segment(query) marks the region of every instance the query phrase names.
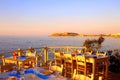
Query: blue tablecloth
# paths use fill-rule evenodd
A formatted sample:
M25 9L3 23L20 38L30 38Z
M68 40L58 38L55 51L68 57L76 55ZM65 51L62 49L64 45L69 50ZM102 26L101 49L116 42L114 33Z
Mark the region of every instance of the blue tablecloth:
M98 56L94 55L84 55L87 56L90 58L98 58ZM83 56L83 54L77 54L77 56Z
M28 69L23 73L26 74L33 74L40 78L45 80L51 77L49 76L51 75L45 75L38 72L31 68L29 69ZM18 78L22 77L21 76L20 72L11 71L13 72L8 72L8 76L14 76Z
M17 60L26 60L28 58L25 56L21 56L17 58L19 59Z

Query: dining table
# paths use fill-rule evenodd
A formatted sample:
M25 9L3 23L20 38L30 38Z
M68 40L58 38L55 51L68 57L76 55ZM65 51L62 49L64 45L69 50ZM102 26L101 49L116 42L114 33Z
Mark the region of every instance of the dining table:
M86 59L86 63L91 63L92 65L92 73L93 75L92 76L93 80L95 80L99 78L96 76L97 72L96 68L98 67L98 65L97 67L98 63L104 63L105 67L104 75L106 80L108 79L108 69L109 63L108 56L103 56L89 55L85 55ZM73 60L76 60L76 56L75 57L74 55ZM83 54L78 54L80 55L76 55L79 56L83 56ZM96 79L96 77L97 77L97 78Z
M33 67L36 62L36 57L32 57L22 56L15 58L17 59L13 58L13 56L10 57L7 57L4 59L5 65L6 63L11 64L9 63L16 64L17 65L19 70L24 67L24 65L26 62L33 65Z

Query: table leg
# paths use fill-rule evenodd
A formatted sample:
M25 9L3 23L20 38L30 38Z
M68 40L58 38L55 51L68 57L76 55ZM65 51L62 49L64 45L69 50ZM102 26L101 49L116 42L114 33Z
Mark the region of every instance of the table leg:
M93 73L93 77L92 75L93 80L95 80L95 76L96 68L96 60L94 58L93 63L92 71Z
M92 76L92 80L96 80L96 59L94 59L93 62L93 68L92 66L93 70L92 68L93 75Z
M106 67L105 76L106 80L108 79L108 67L109 65L108 64L109 62L107 58L105 62L106 63Z

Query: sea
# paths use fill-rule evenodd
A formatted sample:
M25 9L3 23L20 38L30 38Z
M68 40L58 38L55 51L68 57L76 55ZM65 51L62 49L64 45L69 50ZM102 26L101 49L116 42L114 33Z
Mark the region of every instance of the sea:
M26 49L30 47L34 48L38 48L48 46L83 46L83 42L87 39L97 39L100 37L82 37L78 36L74 37L59 37L47 36L31 37L17 37L13 36L15 37L8 36L10 37L6 36L1 36L0 39L0 53L12 52L12 51L17 49L19 48ZM101 50L105 51L108 50L112 50L116 49L120 50L120 38L110 37L104 37L105 39L103 43L102 44Z

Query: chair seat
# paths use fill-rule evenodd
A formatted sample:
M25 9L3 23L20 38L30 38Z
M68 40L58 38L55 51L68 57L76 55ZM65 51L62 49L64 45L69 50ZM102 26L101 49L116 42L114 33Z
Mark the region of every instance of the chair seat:
M58 66L52 66L49 68L53 71L56 71Z
M84 63L83 62L80 62L76 64L79 65L84 66Z
M41 73L45 75L49 75L53 73L53 71L49 70L45 70L42 72Z
M13 66L16 66L13 64L7 64L3 66L2 67L2 72L6 72L11 71L13 70Z
M62 68L58 66L52 66L49 68L53 71L55 71L62 72Z
M27 65L26 65L23 67L26 69L31 67Z
M18 80L18 78L14 77L10 77L6 79L4 80Z
M72 63L72 60L65 60L66 63Z
M86 80L90 80L92 79L81 74L77 74L74 76L74 80L85 80L85 76L86 78Z

